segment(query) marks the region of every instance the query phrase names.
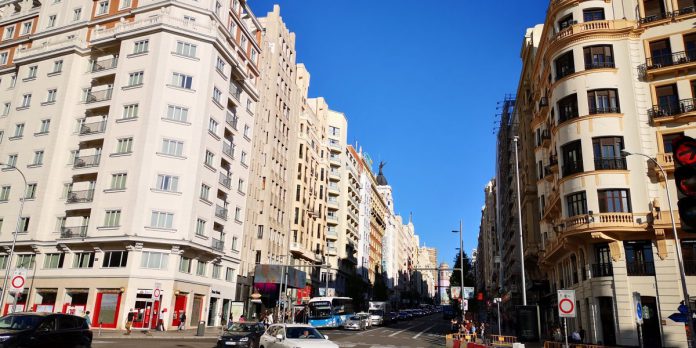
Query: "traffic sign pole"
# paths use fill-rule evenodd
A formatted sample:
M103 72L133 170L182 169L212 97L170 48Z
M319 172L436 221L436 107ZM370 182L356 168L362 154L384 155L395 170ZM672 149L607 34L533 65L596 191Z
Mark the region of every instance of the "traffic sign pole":
M564 317L564 330L565 344L565 348L569 348L568 338L567 321L567 317Z

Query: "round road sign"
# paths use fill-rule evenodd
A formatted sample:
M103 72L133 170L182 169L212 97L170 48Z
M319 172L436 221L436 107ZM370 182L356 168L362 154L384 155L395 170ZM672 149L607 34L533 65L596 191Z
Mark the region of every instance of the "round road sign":
M564 314L569 314L573 312L574 310L574 303L569 299L565 298L560 301L558 307L559 305L559 310Z
M160 296L161 290L159 289L155 289L153 292L153 297L155 298L159 298Z
M19 275L15 276L14 276L11 281L11 284L13 288L19 289L23 288L25 283L25 279L23 276Z

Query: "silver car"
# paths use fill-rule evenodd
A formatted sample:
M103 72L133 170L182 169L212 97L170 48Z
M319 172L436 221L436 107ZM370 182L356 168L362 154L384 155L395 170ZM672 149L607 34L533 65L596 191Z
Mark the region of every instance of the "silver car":
M357 315L353 315L346 319L343 325L343 328L347 330L365 330L367 327L365 322L362 318Z
M328 339L328 337L323 335L312 326L299 324L276 324L269 327L260 339L260 348L294 348L298 347L307 348L339 348L339 346Z

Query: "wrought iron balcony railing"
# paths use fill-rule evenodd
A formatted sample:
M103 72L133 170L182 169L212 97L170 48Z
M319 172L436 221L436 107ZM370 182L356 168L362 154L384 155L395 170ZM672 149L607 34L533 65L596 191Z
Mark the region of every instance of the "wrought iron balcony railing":
M83 203L92 202L94 197L94 189L85 190L75 191L68 192L66 202L69 203Z

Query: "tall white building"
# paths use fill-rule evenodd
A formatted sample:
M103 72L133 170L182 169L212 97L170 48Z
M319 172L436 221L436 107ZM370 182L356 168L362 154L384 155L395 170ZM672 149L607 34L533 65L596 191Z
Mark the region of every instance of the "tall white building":
M28 269L32 288L16 299L20 308L75 312L91 310L94 325L110 328L122 327L129 308L144 314L135 326L155 325L157 309L166 308L170 314L167 326L178 324L177 313L186 311L190 325L201 320L213 326L227 319L234 301L240 301L236 287L241 258L243 226L256 103L259 97L257 87L260 25L244 1L212 2L74 0L69 3L4 1L0 14L0 99L4 107L0 122L0 160L23 171L30 186L25 190L19 173L5 168L0 176L2 191L0 242L3 247L2 266ZM22 196L25 200L15 253L9 261L8 251ZM156 289L160 289L160 297L153 298Z

